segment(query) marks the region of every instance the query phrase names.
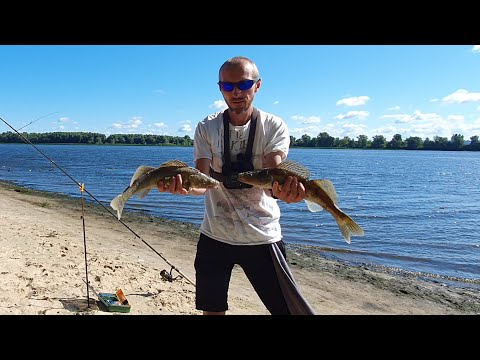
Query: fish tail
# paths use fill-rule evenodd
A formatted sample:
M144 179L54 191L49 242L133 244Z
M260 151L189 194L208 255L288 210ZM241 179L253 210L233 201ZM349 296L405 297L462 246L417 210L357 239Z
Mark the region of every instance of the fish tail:
M345 239L347 243L351 243L350 237L353 235L359 236L363 236L364 234L364 230L352 219L347 215L343 213L341 217L336 217L336 220L341 232Z
M117 215L119 221L125 204L125 200L123 198L123 194L121 194L117 196L111 201L110 205L113 209L117 211Z

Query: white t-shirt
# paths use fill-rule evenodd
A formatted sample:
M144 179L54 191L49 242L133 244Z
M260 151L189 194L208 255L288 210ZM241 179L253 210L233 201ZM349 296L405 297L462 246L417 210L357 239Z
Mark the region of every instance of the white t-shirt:
M273 243L282 239L280 224L280 210L276 200L265 193L264 189L254 187L243 189L227 189L222 185L216 189L208 189L205 195L205 210L200 232L216 240L235 245L255 245ZM287 156L289 148L290 140L287 125L280 117L255 109L253 116L257 115L257 123L252 152L252 162L255 169L263 168L263 159L268 153L281 151ZM197 124L194 137L194 159L205 158L210 159L213 170L221 173L223 164L224 131L223 120L223 112L218 112L207 117ZM251 120L245 126L234 126L230 124L230 150L232 162L236 160L238 153L245 153Z

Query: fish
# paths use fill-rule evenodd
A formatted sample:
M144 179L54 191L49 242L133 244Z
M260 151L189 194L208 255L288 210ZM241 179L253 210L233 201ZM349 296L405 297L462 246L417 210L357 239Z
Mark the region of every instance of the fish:
M294 161L290 160L285 160L276 167L272 168L257 169L252 171L242 172L238 174L238 180L247 184L266 189L272 189L274 181L278 181L280 190L288 176L295 176L304 185L306 192L306 196L304 200L308 208L312 212L316 212L325 209L333 216L346 242L351 244L351 236L364 236L364 231L354 220L338 207L338 196L332 182L326 179L309 179L310 175L309 169Z
M142 165L137 168L132 178L129 186L120 194L111 201L110 206L117 211L117 216L120 221L124 206L130 197L136 195L140 198L146 197L150 190L157 188L157 182L161 180L168 185L170 178L174 177L178 174L182 174L182 187L188 190L195 188L204 188L209 189L216 188L221 184L217 180L201 172L197 169L190 166L184 162L179 160L171 160L161 164L158 168Z

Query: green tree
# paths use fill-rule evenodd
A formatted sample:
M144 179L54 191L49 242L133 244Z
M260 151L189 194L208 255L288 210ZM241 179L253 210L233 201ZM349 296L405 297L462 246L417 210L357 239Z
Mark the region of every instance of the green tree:
M453 134L451 138L451 144L450 149L453 150L461 150L464 146L465 141L464 140L464 136L459 134Z
M350 139L347 135L340 140L338 142L338 146L344 148L351 147L350 142L351 144L352 139Z
M386 138L382 135L375 135L373 138L371 145L372 148L380 149L381 148L385 148L386 144Z
M448 147L448 140L446 137L434 136L434 149L437 150L446 150Z
M331 136L326 132L322 132L317 135L316 144L316 146L321 147L333 147L334 143L334 138Z
M419 137L410 137L406 139L407 146L406 148L410 150L414 150L421 149L423 146L423 140Z
M305 134L301 136L301 138L297 140L298 145L301 146L305 147L309 146L309 145L311 141L311 137L309 135Z
M395 134L391 140L387 145L387 148L396 149L404 148L405 146L403 139L402 141L402 136L399 134Z
M470 150L477 151L479 151L480 149L479 136L477 135L470 137L470 141L471 141L469 146Z
M367 148L369 144L368 137L365 135L360 135L358 136L357 137L357 142L356 147L359 148Z
M423 149L427 150L431 150L435 149L435 141L431 140L427 137L424 141L423 145Z

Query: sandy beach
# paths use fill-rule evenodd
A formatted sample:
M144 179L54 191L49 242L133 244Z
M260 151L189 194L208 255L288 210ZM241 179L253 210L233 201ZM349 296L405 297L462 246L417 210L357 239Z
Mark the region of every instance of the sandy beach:
M194 225L155 218L143 213L124 211L122 218L123 224L99 204L86 201L82 216L82 200L60 195L32 190L0 182L0 241L1 245L0 264L0 314L51 315L201 315L195 308L195 273L193 267L198 230ZM295 279L304 296L318 315L373 315L480 314L480 288L466 284L451 285L441 281L420 278L414 275L384 271L368 266L352 266L323 258L306 248L287 246L288 261ZM240 268L235 267L229 292L229 315L269 315ZM114 293L119 288L123 289L131 307L129 313L111 312L99 301L97 293ZM161 275L162 270L170 271L173 266L180 271L172 270L172 282ZM92 287L87 292L86 276Z

